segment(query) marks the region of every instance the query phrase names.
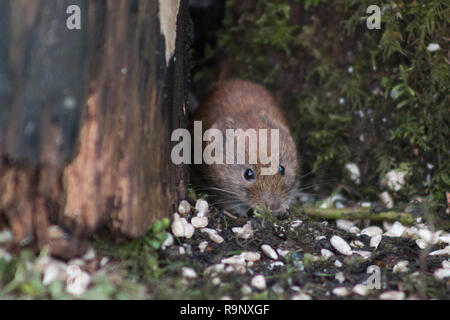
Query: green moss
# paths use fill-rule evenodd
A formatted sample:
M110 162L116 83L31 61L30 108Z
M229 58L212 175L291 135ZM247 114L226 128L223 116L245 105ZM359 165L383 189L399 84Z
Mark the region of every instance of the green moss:
M223 32L219 40L220 54L225 53L229 69L236 73L230 76L238 76L266 84L291 115L293 129L303 161L303 172L315 172L313 184L330 186L329 177L354 188L344 173L344 165L349 162L357 163L361 172L361 185L357 186L360 199L375 200L383 189L379 182L388 171L405 165L409 167L408 186L393 196L397 199L405 201L416 195L425 195L443 204L446 191L450 190L449 162L450 136L449 132L450 78L449 43L446 39L450 17L448 2L440 0L418 1L374 2L382 8L381 30L370 30L366 28L367 7L375 1L340 0L333 3L333 7L323 1L264 0L247 2L244 6L228 0ZM426 49L430 43L438 43L441 49L433 52Z

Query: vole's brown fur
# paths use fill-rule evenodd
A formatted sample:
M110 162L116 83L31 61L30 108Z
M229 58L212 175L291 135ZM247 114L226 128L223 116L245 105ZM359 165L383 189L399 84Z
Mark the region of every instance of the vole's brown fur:
M219 194L217 203L227 210L239 214L243 214L252 208L260 210L268 209L275 213L285 211L289 206L295 194L297 186L297 174L299 163L294 141L290 133L286 116L271 95L261 86L251 82L235 79L216 83L194 114L193 121L202 121L202 129L216 128L222 131L225 138L225 129L232 129L279 129L279 163L284 169L284 175L279 172L274 175L260 175L261 166L259 156L256 164L230 164L194 165L194 176L199 174L203 179L203 187ZM253 170L255 177L252 182L244 178L244 173L249 168ZM248 148L246 144L246 163L248 160ZM270 155L270 134L269 132L268 149Z

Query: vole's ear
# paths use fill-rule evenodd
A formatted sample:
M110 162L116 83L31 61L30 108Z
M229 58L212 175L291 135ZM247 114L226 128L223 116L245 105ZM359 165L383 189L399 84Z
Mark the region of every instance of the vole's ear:
M214 123L212 126L212 128L219 129L223 131L227 129L236 129L236 123L234 119L230 117L224 117L226 118L221 118L214 122Z

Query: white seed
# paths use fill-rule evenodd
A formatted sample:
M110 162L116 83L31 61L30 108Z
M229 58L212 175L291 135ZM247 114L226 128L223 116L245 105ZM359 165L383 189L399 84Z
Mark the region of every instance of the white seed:
M177 213L176 212L173 216L173 221L171 227L172 232L175 237L183 237L185 234L185 227L183 223L179 214Z
M103 267L107 265L110 261L111 260L107 257L103 257L100 262L101 263L99 263L101 267Z
M262 251L269 257L274 260L276 260L278 259L278 255L276 251L273 248L266 244L265 244L261 246Z
M334 255L330 250L326 249L321 249L321 255L327 260L332 256Z
M300 220L295 220L291 222L290 227L292 228L296 228L300 226L303 222Z
M96 253L94 249L95 248L90 247L89 248L85 254L82 258L82 259L86 261L90 261L94 259L95 259L96 255Z
M279 255L280 256L284 258L285 257L289 254L289 250L286 250L279 248L278 247L277 252Z
M4 249L0 248L0 259L2 259L6 261L6 262L10 262L12 259L12 255L6 251Z
M380 192L379 196L384 205L388 208L391 209L393 208L394 204L393 200L389 193L386 191L385 191L381 193Z
M401 224L400 222L396 221L392 226L385 234L386 236L395 237L401 237L404 233L406 231L406 227Z
M204 270L204 273L208 275L209 274L216 275L214 274L223 273L225 270L225 264L215 264L208 267Z
M240 255L235 255L230 257L222 259L221 262L221 263L231 265L239 264L240 265L244 265L245 267L246 263L245 258Z
M300 293L293 295L291 298L291 300L311 300L312 298L308 294L304 293Z
M379 243L380 245L382 239L382 235L378 234L373 236L372 236L370 240L370 247L372 247L376 249L377 247L378 249Z
M208 246L208 242L206 241L201 242L198 246L200 251L201 252L203 253L206 249Z
M377 226L370 226L368 227L363 229L361 232L362 235L366 235L370 237L372 237L376 235L381 235L383 232L381 228Z
M198 199L196 203L195 208L196 209L198 213L197 215L200 216L206 216L208 213L208 208L209 206L207 201L203 199Z
M352 253L351 247L350 246L345 240L338 236L333 236L330 241L331 245L339 252L345 255L351 255Z
M252 293L252 289L250 285L244 284L241 289L241 291L242 295L246 296L251 294Z
M13 236L11 231L10 230L7 230L0 232L0 244L8 243L13 241Z
M47 286L55 280L58 279L61 273L65 271L63 269L62 271L58 264L54 263L51 263L45 268L42 283L45 286Z
M360 233L360 229L358 227L354 226L352 227L347 231L354 234L358 234Z
M195 231L195 229L193 225L187 222L188 221L184 218L181 218L181 220L184 226L184 237L187 237L185 238L190 239L193 235Z
M409 269L408 270L409 261L405 260L401 260L403 261L399 261L393 268L393 273L403 272L407 272Z
M315 237L316 242L317 241L325 240L328 238L326 236L322 235Z
M347 220L341 219L337 219L336 222L337 227L346 231L347 231L352 227L354 226L354 222Z
M364 260L368 260L371 256L371 252L367 251L353 251L353 253L360 255Z
M335 275L335 279L340 283L343 283L346 279L343 272L339 272Z
M450 260L445 261L445 259L442 263L442 267L445 269L450 269Z
M82 270L77 266L69 266L67 269L68 278L66 284L66 291L70 294L75 296L79 296L83 295L86 291L89 285L91 278L89 274Z
M194 227L198 229L206 227L208 224L208 218L205 216L196 216L191 219L191 223Z
M350 245L355 248L363 248L365 246L364 243L358 240L355 240L351 242Z
M180 255L184 255L186 253L186 249L182 246L180 246L178 247L179 253Z
M438 43L430 43L427 47L427 51L432 52L439 50L440 50L440 47Z
M166 238L162 244L162 249L164 249L173 245L174 241L174 239L171 233L167 233L167 237Z
M197 274L195 270L189 267L183 267L182 270L182 274L183 278L188 279L193 279L197 278Z
M434 273L434 277L439 280L442 280L446 278L450 277L450 269L446 269L442 268L443 269L437 269Z
M419 230L415 227L408 227L410 228L406 228L404 235L409 238L411 238L415 237L418 231Z
M254 231L251 225L250 221L249 221L242 227L234 227L232 228L232 232L236 234L238 238L247 239L251 238L254 234Z
M246 261L253 262L259 261L261 257L260 253L256 252L252 252L248 251L250 252L245 252L241 253L241 255Z
M448 246L443 249L437 250L429 253L429 255L433 255L431 256L438 255L450 255L450 246Z
M337 295L335 296L343 297L347 296L351 293L350 292L347 288L343 287L337 287L332 290L333 294Z
M191 207L188 201L184 200L182 200L179 204L178 209L178 213L182 215L188 215L190 213Z
M417 246L421 249L425 249L426 248L428 244L425 240L421 239L417 239L416 242Z
M212 284L216 286L221 284L221 279L218 277L213 277L211 280Z
M203 228L205 229L201 229L201 232L207 233L207 234L212 241L219 244L225 241L224 240L219 234L218 234L216 230L207 228Z
M338 268L342 267L342 265L343 265L341 261L337 260L334 262L334 265Z
M441 242L444 242L450 244L450 234L448 233L444 233L446 234L441 234L439 238L440 243Z
M380 295L380 299L385 300L404 300L405 298L405 293L400 291L388 291Z
M393 191L397 191L401 190L405 183L405 181L406 173L401 171L396 170L392 170L387 173L382 182L383 185L387 185L388 188Z
M280 267L280 268L285 266L286 265L282 262L280 261L276 261L269 264L268 269L270 270L274 270L276 268Z
M436 244L439 240L439 236L429 230L425 229L420 229L417 233L418 236L422 239L428 243L432 244Z
M357 184L360 184L360 171L358 167L355 163L347 163L345 166L350 175L350 179Z
M256 288L260 290L265 290L266 288L266 281L264 276L262 275L255 275L251 280L251 285Z
M362 296L366 296L369 292L369 290L367 286L362 284L358 284L353 287L352 291L357 294Z

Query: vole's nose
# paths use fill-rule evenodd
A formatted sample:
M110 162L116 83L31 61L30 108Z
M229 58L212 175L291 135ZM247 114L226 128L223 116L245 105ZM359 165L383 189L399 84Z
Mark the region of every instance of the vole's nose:
M269 197L265 197L264 200L265 205L272 211L276 211L280 209L281 205L281 201L277 198Z

